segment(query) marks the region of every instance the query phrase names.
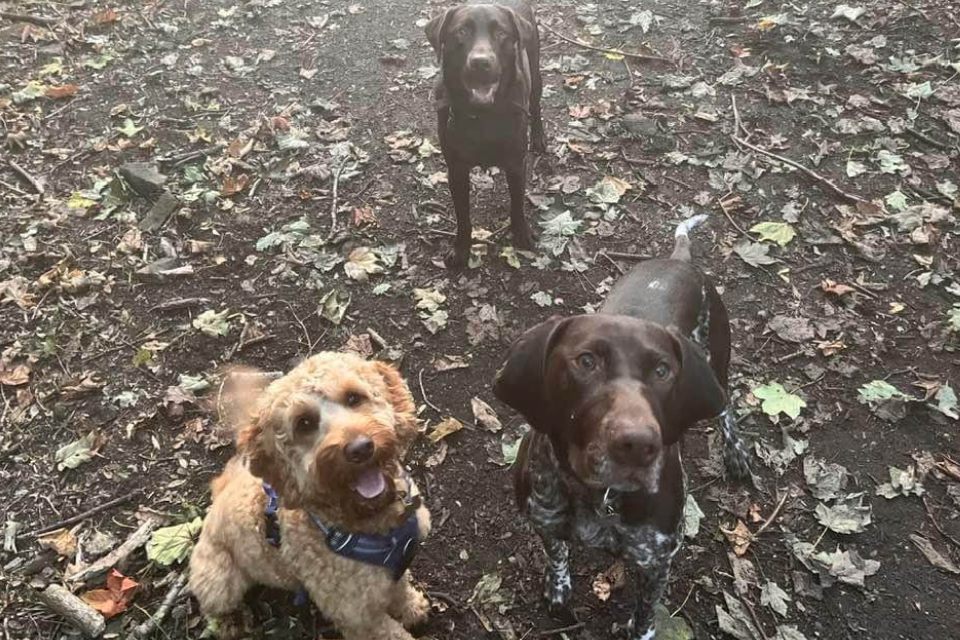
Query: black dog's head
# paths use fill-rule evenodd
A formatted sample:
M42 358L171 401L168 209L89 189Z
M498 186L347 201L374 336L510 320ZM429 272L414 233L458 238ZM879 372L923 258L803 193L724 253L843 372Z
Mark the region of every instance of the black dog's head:
M725 405L725 394L700 349L675 331L653 323L624 316L599 314L551 319L527 331L512 347L493 387L498 398L524 415L534 429L548 435L569 468L588 486L657 492L666 449L681 439L684 431L697 421L718 415Z
M535 27L512 8L496 4L471 4L452 7L432 19L426 26L426 34L443 67L443 81L452 99L465 103L473 107L488 108L504 97L521 102L524 107L529 99L530 75L526 52L527 45L536 37ZM518 92L516 97L509 97L512 91Z

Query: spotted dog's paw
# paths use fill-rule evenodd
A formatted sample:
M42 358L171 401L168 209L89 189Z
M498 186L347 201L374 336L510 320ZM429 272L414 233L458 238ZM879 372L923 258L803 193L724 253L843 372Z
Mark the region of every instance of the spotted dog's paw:
M568 605L572 594L572 583L568 568L561 572L547 571L544 582L544 597L551 615L562 617L569 615Z
M638 630L634 629L633 620L630 620L630 627L631 631L629 636L630 640L654 640L656 637L656 629L654 625L645 626L642 630Z

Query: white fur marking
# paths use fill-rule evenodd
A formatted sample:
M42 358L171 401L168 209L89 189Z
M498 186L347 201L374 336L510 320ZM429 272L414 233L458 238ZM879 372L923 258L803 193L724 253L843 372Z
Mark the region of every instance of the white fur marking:
M648 285L648 289L659 290L665 290L667 289L666 285L659 280L652 280Z
M686 236L688 235L690 230L701 223L707 220L708 218L707 214L700 214L691 217L678 225L675 232L675 237Z

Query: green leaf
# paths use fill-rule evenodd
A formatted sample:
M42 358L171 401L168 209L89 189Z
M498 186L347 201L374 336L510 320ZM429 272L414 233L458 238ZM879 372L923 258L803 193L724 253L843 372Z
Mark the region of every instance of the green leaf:
M67 207L73 209L81 209L85 210L96 205L96 201L91 199L80 192L74 192L67 201Z
M894 211L901 211L907 207L907 198L899 189L887 195L884 202Z
M86 462L90 461L95 453L94 447L96 443L96 436L95 432L91 432L81 438L62 447L57 450L54 455L58 470L62 470L66 468L73 469Z
M153 352L149 349L142 347L141 346L131 360L134 367L140 367L151 363L153 359Z
M130 118L124 120L122 127L115 128L116 130L127 138L131 138L133 137L143 130L143 127L137 127Z
M694 539L700 531L700 523L705 516L692 494L688 493L686 499L683 512L684 526L684 536L690 539Z
M523 436L519 437L512 441L508 441L505 435L501 440L501 448L505 466L512 466L516 461L520 446L523 440Z
M552 256L559 256L565 250L570 237L576 235L583 222L572 218L571 211L567 210L548 219L540 220L539 224L543 230L539 242L540 247Z
M554 300L550 294L542 291L537 291L530 296L530 299L534 301L538 306L543 307L548 307L554 304Z
M189 556L194 544L194 539L202 528L202 519L198 517L190 522L178 525L160 528L155 531L146 546L146 551L148 559L160 565L167 566L184 560Z
M212 310L206 310L195 318L192 322L192 326L206 335L213 337L221 337L227 335L230 329L230 324L227 318L229 314L229 310L225 309L219 313Z
M85 58L80 62L82 66L96 70L103 70L115 57L109 53L104 53L99 55Z
M619 202L621 198L632 186L627 182L621 179L611 176L606 176L593 186L585 191L591 202L598 204L615 204Z
M774 382L752 389L753 395L762 401L761 408L770 418L776 418L781 413L793 419L799 417L802 408L806 406L805 401L798 396L787 392L780 383Z
M691 627L685 618L680 615L672 616L669 610L662 604L658 603L655 607L655 620L656 636L657 640L695 640L696 637Z
M863 404L872 403L877 403L895 398L903 399L907 399L908 396L892 385L883 380L875 380L861 386L858 392L859 400Z
M182 390L198 393L207 390L210 386L210 382L201 374L196 375L180 374L178 385Z
M31 81L22 89L11 94L11 98L14 104L21 104L32 101L44 96L48 87L44 84L36 81Z
M945 383L938 391L935 397L938 403L935 408L943 414L955 420L960 419L960 413L958 413L958 399L956 393L948 383Z
M774 242L780 246L786 246L796 235L795 229L789 223L775 222L768 222L759 223L753 226L749 231L759 234L761 241L769 241Z

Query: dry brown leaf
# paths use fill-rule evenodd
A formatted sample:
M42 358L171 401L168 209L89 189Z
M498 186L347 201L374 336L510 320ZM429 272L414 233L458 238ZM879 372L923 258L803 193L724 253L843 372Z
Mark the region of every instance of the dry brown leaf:
M99 12L93 15L92 20L94 24L100 25L113 23L119 21L119 15L117 11L111 8Z
M753 538L753 535L747 526L742 520L738 520L735 528L731 530L721 529L733 548L734 552L737 556L743 556L747 551Z
M9 363L0 362L0 384L8 386L19 386L25 384L29 381L31 371L30 366L24 363L15 365L11 367Z
M592 590L598 599L605 602L609 599L613 591L620 589L626 584L626 572L622 561L618 561L596 576L592 584Z
M60 99L72 97L78 92L79 87L74 84L64 84L66 85L52 86L47 88L45 92L45 96L52 99Z
M38 542L42 548L51 549L61 556L66 557L71 557L76 553L77 547L77 540L74 534L69 530L64 527L37 537Z
M106 589L94 589L81 594L82 599L108 619L125 611L135 595L139 586L137 582L125 576L113 568L107 578Z
M242 158L251 151L254 143L253 139L246 139L241 136L233 141L229 144L226 151L229 156L236 158Z
M463 429L463 424L454 418L450 417L438 424L427 436L430 441L436 444L446 437Z
M842 296L857 291L853 287L844 284L838 283L830 279L824 279L821 283L821 289L825 292L834 294L838 296Z
M240 174L237 176L227 176L222 186L221 193L224 197L229 197L243 191L249 182L249 176L245 174Z
M352 219L354 226L358 227L376 224L377 220L374 212L371 207L355 207L352 212Z

